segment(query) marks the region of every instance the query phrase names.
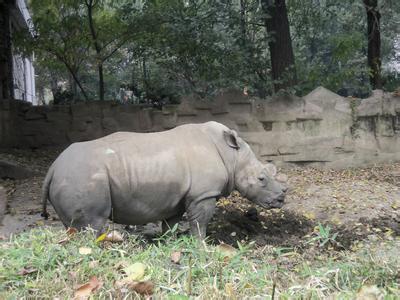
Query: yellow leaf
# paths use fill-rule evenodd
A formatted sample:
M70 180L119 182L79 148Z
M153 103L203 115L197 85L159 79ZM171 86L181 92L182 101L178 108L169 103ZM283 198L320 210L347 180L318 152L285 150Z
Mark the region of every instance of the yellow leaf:
M96 240L96 242L100 242L104 240L105 240L105 239L107 235L107 233L104 233L100 235Z
M230 299L236 299L236 295L235 290L232 283L226 283L225 286L225 292L227 295L229 300Z
M316 218L315 214L312 212L306 212L302 214L304 215L303 216L307 219L311 220L315 220Z
M146 266L142 263L135 263L123 269L126 274L128 279L129 279L133 281L140 281L144 277Z
M253 287L254 286L249 283L247 283L244 285L244 289L252 289Z
M84 255L88 255L92 253L92 249L87 247L83 247L79 248L79 254Z

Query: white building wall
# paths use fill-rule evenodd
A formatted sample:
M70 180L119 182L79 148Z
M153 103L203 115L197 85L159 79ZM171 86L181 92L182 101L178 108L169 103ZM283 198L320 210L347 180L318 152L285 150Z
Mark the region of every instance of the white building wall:
M37 106L37 100L35 88L35 77L33 63L33 57L23 57L13 49L13 70L14 98L20 100L28 101ZM12 10L11 21L11 32L13 32L19 28L25 28L30 31L31 26L30 21L30 17L29 12L26 5L25 0L17 0L15 9Z

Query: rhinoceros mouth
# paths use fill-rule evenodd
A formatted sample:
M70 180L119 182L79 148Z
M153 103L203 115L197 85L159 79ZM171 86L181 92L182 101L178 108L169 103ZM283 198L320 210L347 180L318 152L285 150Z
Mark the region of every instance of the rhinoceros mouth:
M261 204L262 207L268 209L278 208L282 208L284 204L284 202L285 196L283 195L271 201L267 201Z

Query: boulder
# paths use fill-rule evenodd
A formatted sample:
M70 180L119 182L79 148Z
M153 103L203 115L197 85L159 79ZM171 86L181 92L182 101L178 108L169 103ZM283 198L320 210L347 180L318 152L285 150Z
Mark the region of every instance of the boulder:
M2 160L0 160L0 178L5 179L15 179L13 180L24 179L28 178L38 175L33 171L20 165L15 164L15 163Z

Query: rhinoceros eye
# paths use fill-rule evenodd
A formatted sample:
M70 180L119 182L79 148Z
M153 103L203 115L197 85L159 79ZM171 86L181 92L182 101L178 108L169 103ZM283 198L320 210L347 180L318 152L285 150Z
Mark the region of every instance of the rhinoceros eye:
M262 174L258 176L258 180L262 182L266 181L266 176L263 174Z

